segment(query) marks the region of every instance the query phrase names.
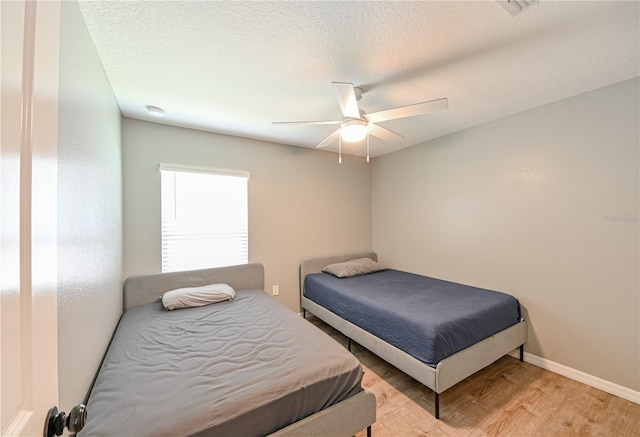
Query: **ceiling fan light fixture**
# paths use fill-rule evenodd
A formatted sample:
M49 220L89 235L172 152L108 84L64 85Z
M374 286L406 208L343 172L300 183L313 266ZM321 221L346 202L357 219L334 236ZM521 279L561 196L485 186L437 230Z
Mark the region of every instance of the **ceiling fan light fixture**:
M349 142L355 142L362 141L366 136L367 130L367 126L365 121L360 119L351 119L353 120L348 120L342 123L341 128L341 136L344 141Z

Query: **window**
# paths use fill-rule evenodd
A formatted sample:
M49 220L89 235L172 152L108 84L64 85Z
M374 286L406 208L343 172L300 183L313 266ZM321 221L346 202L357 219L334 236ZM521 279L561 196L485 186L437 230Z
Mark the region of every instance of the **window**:
M249 173L161 164L162 240L162 271L166 272L244 264L248 263L248 219L247 190Z

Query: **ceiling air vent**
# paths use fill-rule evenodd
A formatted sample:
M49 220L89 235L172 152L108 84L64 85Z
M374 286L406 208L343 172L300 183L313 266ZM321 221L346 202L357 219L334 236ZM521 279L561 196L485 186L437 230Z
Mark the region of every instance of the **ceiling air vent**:
M524 11L528 7L539 3L539 0L497 0L497 3L513 16L517 15Z

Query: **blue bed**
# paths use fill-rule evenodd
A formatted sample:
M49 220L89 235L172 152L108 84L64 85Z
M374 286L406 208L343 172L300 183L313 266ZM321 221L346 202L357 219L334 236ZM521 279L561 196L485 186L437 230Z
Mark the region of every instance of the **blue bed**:
M521 315L519 303L515 297L502 293L454 283L391 269L349 278L340 278L321 272L326 265L363 257L377 260L377 255L372 251L334 256L303 259L300 269L302 312L309 311L347 336L430 388L436 393L435 416L439 419L439 394L472 374L519 347L522 361L523 346L527 338L527 326Z
M338 278L326 273L309 274L305 280L305 296L318 304L432 367L436 367L440 361L488 337L520 322L520 309L518 301L512 296L502 293L440 280L397 270L389 269L369 274L347 278Z

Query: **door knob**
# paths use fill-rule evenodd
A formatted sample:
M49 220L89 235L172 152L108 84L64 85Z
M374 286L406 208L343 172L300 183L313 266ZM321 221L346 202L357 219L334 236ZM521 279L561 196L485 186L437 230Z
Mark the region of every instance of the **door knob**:
M85 424L87 415L87 410L85 404L79 404L72 408L68 416L67 416L65 412L58 412L58 410L55 406L50 409L46 417L43 436L46 437L61 436L65 427L73 434L81 431Z

